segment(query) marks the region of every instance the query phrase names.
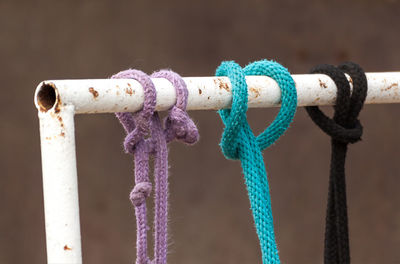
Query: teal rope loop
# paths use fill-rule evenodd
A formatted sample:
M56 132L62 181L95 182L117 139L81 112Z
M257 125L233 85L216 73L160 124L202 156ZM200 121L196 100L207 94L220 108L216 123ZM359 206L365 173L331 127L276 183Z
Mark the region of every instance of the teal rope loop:
M220 144L222 151L226 158L231 159L240 159L242 166L246 185L257 232L260 242L262 254L262 260L264 264L279 264L280 262L274 233L271 203L268 181L262 154L262 151L274 143L286 131L293 119L297 106L297 96L295 84L289 72L283 66L276 62L265 60L261 60L250 64L243 69L238 64L233 61L227 61L222 63L216 70L216 76L228 76L232 85L232 92L233 96L231 109L226 109L218 111L225 126ZM253 133L247 121L246 112L247 112L248 92L247 86L245 78L246 75L265 75L274 79L278 84L281 90L281 108L276 118L269 127L256 137Z

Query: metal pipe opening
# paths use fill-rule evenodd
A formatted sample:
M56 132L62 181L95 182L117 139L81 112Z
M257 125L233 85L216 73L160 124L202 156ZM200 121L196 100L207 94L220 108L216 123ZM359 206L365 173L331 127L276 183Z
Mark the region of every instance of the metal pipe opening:
M54 107L57 101L57 93L54 84L50 83L42 83L39 89L37 90L36 95L36 104L40 110L46 112Z

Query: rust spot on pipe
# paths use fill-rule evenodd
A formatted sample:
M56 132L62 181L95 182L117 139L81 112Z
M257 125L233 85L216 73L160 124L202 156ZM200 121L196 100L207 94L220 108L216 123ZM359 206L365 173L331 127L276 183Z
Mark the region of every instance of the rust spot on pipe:
M56 105L55 106L54 111L56 114L60 112L61 108L61 105L62 103L59 95L57 95Z
M349 75L349 80L348 80L351 85L353 85L353 81L351 77Z
M215 80L214 78L214 83L220 88L218 89L223 89L227 91L228 92L230 92L229 86L228 84L224 82L222 78L216 78Z
M60 123L60 126L63 127L64 127L64 125L63 120L61 116L57 115L57 118Z
M199 88L198 90L199 94L202 94L202 90Z
M57 119L60 124L61 131L59 135L63 137L65 137L65 132L63 120L61 116L57 113L50 112L51 117Z
M259 89L257 89L252 87L248 89L251 90L249 91L255 94L255 98L258 98L260 96L260 92Z
M89 91L93 96L95 98L97 98L99 94L92 86L91 88L90 86Z
M393 83L389 86L381 89L381 91L387 91L395 87L398 87L399 86L398 83Z
M317 79L319 80L319 84L321 88L327 88L328 87L326 83L321 81L321 79Z
M129 94L131 96L135 93L133 89L131 88L126 88L125 90L126 94Z
M70 250L71 250L73 249L67 246L69 245L65 245L64 248L65 251Z

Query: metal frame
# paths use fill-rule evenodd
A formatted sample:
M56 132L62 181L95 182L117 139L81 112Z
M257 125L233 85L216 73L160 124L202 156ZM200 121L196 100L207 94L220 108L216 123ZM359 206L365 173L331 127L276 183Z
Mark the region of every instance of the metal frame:
M40 129L43 181L47 250L48 263L59 263L78 264L82 262L77 176L75 146L74 119L74 114L125 112L134 112L140 110L143 104L143 89L137 81L125 79L107 79L103 80L63 80L45 81L39 84L36 90L34 98L38 113L40 124ZM230 79L223 77L192 77L184 78L189 91L187 110L204 110L228 108L232 99ZM319 74L310 75L293 75L297 90L299 106L316 105L331 105L335 102L336 88L334 83L328 76ZM382 103L400 103L400 72L386 72L384 73L367 73L368 87L367 104ZM275 107L280 105L280 90L276 82L269 77L259 76L248 76L247 80L249 92L249 107ZM157 92L157 104L156 109L160 111L169 109L175 102L176 97L175 90L171 83L164 79L153 79Z

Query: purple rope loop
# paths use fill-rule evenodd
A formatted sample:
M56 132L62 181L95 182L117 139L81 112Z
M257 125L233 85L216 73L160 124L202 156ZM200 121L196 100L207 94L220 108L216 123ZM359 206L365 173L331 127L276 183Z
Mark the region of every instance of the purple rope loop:
M130 195L130 199L135 208L137 227L137 255L136 264L166 264L167 260L167 252L168 188L168 157L167 142L171 141L175 138L179 139L189 144L195 143L199 138L198 131L194 123L189 117L185 111L187 102L188 91L183 79L177 74L171 71L161 71L152 75L154 77L165 78L171 81L177 92L177 103L170 111L165 121L166 128L163 129L158 113L154 111L156 103L156 94L154 85L149 76L142 72L137 70L126 70L115 75L111 78L130 78L135 79L140 82L144 90L144 102L143 109L135 114L125 113L115 113L126 131L127 135L124 142L125 151L134 155L135 163L135 180L136 184ZM152 187L149 178L149 156L154 155L155 200L154 235L154 259L150 260L147 253L147 232L149 228L147 225L147 212L145 200L150 194Z
M150 120L153 115L155 109L156 103L156 92L155 87L149 76L143 72L138 70L130 69L128 70L119 72L111 77L113 79L134 79L138 81L143 86L144 90L144 102L142 110L134 114L121 112L116 114L127 133L124 143L125 152L132 154L134 153L134 149L137 143L145 137L150 131Z
M192 144L196 143L199 139L199 135L198 130L196 126L189 116L186 111L187 102L188 98L188 92L186 84L182 78L176 73L170 70L163 70L156 72L151 75L152 78L164 78L171 82L175 88L177 97L176 104L170 109L168 114L164 121L165 131L164 129L167 142L170 142L176 138L181 141L188 144Z
M124 78L137 80L142 86L144 90L144 100L143 109L135 114L127 113L116 113L117 117L127 133L124 143L125 152L134 155L135 163L135 186L130 195L130 199L135 208L137 231L137 242L136 240L137 255L136 264L146 264L150 262L147 252L147 233L148 229L147 220L147 212L145 200L150 194L151 188L151 184L149 178L149 149L150 139L145 139L146 134L151 133L151 122L154 116L154 111L156 103L156 93L154 85L148 75L141 71L130 69L118 73L111 78Z

